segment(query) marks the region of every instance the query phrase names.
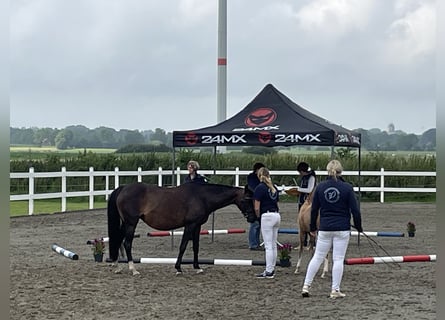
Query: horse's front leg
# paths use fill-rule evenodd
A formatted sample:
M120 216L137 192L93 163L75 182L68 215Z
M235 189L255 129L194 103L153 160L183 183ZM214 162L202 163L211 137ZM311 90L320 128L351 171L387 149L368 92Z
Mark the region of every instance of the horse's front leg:
M184 254L189 240L192 239L192 228L188 225L186 225L184 229L183 235L181 240L179 253L175 265L175 269L177 270L176 275L182 274L181 264L182 262L182 258Z
M193 239L192 237L193 243L193 255L194 253L193 266L195 270L196 268L197 273L202 273L203 271L199 266L199 262L198 258L199 254L199 247L200 235L201 225L197 225L199 226L194 227L192 234L193 234Z
M301 264L304 247L304 236L305 232L301 231L300 234L299 238L300 240L299 247L299 251L297 264L296 268L294 272L295 274L299 273ZM300 229L301 230L302 230L301 226Z

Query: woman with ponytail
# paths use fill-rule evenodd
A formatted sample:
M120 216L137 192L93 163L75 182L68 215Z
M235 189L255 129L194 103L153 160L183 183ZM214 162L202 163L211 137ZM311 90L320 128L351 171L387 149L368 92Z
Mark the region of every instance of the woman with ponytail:
M309 297L309 291L315 275L332 246L333 265L332 270L332 280L330 298L342 298L346 295L340 291L341 280L342 282L344 260L350 238L351 220L352 215L354 226L358 232L363 232L361 219L361 215L352 185L344 181L341 176L343 169L341 163L337 160L331 160L327 165L327 172L328 176L326 180L318 184L313 194L312 202L310 230L313 236L318 231L317 245L313 256L307 268L307 271L302 292L302 297ZM318 230L317 229L317 220L318 214L320 219Z
M278 190L272 182L268 168L263 167L258 170L257 174L260 181L253 194L255 213L261 222L261 232L265 247L266 269L261 273L255 276L258 278L274 278L275 272L274 273L277 257L277 244L278 230L280 225L281 219L278 208L279 194Z

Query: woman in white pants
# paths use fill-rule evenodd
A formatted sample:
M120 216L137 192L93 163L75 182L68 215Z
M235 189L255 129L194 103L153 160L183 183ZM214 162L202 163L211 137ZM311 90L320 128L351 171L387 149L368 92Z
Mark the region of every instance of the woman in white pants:
M255 214L260 218L261 231L265 247L266 269L261 273L255 276L258 278L274 278L275 274L275 268L277 256L277 243L278 231L281 220L278 207L279 195L277 188L273 184L268 169L263 167L258 170L257 174L260 182L255 189L253 197Z
M341 163L337 160L331 160L327 166L328 178L317 186L314 192L311 213L311 225L310 223L311 234L315 235L317 228L316 224L318 215L320 215L320 225L318 231L318 236L317 243L314 255L309 263L302 291L302 297L309 297L309 292L314 278L320 266L330 249L333 248L333 258L332 281L330 298L342 298L346 295L340 291L340 287L343 273L344 260L348 245L350 236L350 230L351 226L350 221L352 215L355 227L358 232L363 232L361 221L361 215L352 186L344 181L341 176L343 169Z

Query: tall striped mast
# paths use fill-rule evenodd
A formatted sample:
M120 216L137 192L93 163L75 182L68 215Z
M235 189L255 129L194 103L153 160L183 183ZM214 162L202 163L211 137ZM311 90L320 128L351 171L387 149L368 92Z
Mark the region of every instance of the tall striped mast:
M227 72L226 68L227 64L227 0L218 0L218 48L217 71L217 124L225 120L226 120L226 114L227 78L226 74Z

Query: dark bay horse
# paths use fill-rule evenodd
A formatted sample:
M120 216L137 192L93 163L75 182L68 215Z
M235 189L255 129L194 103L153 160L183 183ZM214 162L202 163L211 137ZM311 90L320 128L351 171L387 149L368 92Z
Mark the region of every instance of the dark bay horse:
M184 231L180 245L179 253L175 266L178 274L182 273L181 262L189 240L193 242L194 261L193 266L198 272L202 272L198 263L199 242L201 225L207 222L210 213L232 204L236 205L243 214L252 207L252 201L245 198L245 192L244 188L215 184L186 183L177 187L160 187L143 183L133 183L116 188L110 195L107 208L109 245L110 261L117 264L119 249L122 243L125 249L129 268L133 275L140 274L134 267L132 252L132 244L136 227L140 219L154 229L166 231L184 227ZM116 273L121 271L119 265Z
M299 239L300 243L299 248L299 252L297 264L295 271L295 273L299 273L303 253L304 247L304 238L307 233L309 237L309 252L313 253L314 247L316 243L316 235L315 237L310 234L311 211L312 207L312 193L310 193L303 204L300 208L298 215L297 221L299 228ZM324 278L326 273L328 272L328 257L326 257L324 261L324 265L323 270L321 277ZM317 227L319 224L319 215L317 221Z

